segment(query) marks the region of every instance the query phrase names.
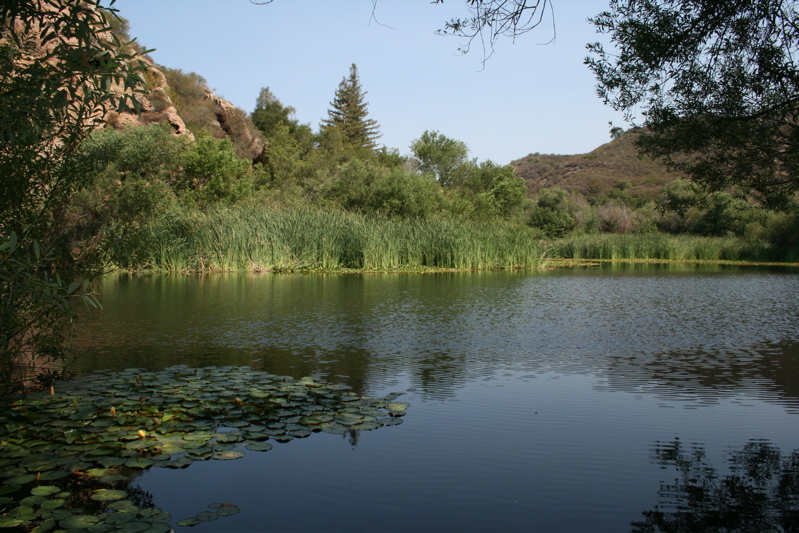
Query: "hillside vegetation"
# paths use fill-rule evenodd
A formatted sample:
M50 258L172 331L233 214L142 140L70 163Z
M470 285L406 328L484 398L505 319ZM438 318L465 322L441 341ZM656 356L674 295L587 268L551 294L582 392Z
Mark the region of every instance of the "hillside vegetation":
M630 197L657 200L664 186L670 182L683 176L669 172L665 167L649 158L640 155L635 143L640 134L631 130L586 154L571 155L531 154L510 163L516 171L525 181L531 195L536 195L540 189L555 187L590 198L607 197L616 189L622 188Z

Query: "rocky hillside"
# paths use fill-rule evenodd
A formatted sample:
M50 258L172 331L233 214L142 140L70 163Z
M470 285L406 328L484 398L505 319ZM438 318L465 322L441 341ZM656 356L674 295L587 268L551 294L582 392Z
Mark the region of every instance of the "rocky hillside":
M608 143L601 146L589 153L577 155L563 155L531 154L510 163L527 183L529 192L533 194L543 188L556 187L588 197L608 194L614 189L622 189L631 197L656 197L663 186L680 176L669 172L660 164L639 155L635 146L635 141L639 134L634 132L628 132Z

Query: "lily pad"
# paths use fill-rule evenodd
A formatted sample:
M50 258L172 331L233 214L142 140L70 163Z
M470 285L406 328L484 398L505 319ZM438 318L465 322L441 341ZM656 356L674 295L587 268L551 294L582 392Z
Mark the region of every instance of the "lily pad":
M67 530L76 529L84 529L96 524L100 520L97 516L89 515L74 515L59 521L59 526Z
M244 453L239 451L233 450L229 450L227 451L223 451L212 454L212 459L221 460L231 460L238 459L244 456Z
M52 499L44 501L40 505L42 509L52 510L64 506L68 500L61 498L55 498L57 499Z
M240 509L236 506L231 504L224 504L224 505L216 509L216 513L220 516L229 516L234 515L240 513Z
M152 459L146 458L139 458L137 457L129 459L125 462L125 466L132 468L141 469L145 469L151 466L156 463Z
M31 494L35 496L47 496L55 494L61 492L61 489L59 487L51 485L43 485L41 486L35 487L31 490Z
M97 491L91 495L91 499L98 501L114 501L123 499L127 497L128 495L126 491L120 490L106 489L102 489Z
M149 530L153 524L143 521L132 521L121 525L117 530L127 533L140 533Z
M12 485L23 485L30 482L35 480L36 478L35 474L25 474L6 479L3 484Z
M202 522L213 521L219 518L218 513L209 511L205 511L198 513L195 516L196 519Z
M273 447L271 443L265 442L248 442L245 446L248 450L255 451L270 451Z

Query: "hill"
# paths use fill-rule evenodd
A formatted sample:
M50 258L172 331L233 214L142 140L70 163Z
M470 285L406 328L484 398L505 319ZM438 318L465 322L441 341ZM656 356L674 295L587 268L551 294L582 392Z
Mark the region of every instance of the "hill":
M572 155L531 154L509 163L527 183L529 194L535 194L539 189L556 187L588 197L607 196L615 189L620 189L633 198L656 198L664 185L682 176L667 171L663 165L639 155L634 142L641 133L630 131L586 154Z

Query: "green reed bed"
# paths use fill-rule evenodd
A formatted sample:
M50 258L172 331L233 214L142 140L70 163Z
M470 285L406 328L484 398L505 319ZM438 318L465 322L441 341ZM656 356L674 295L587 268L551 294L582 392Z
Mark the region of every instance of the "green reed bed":
M501 223L483 223L442 219L421 221L379 218L344 212L307 209L280 210L252 207L232 207L198 211L177 211L157 218L141 230L136 241L137 250L124 250L117 254L117 264L124 268L179 272L194 271L285 271L359 269L366 270L476 269L531 267L540 265L544 256L534 233L526 227Z
M707 261L762 261L774 259L772 252L765 243L745 240L737 237L712 237L660 234L598 234L567 237L550 243L548 256L569 259L636 260Z

